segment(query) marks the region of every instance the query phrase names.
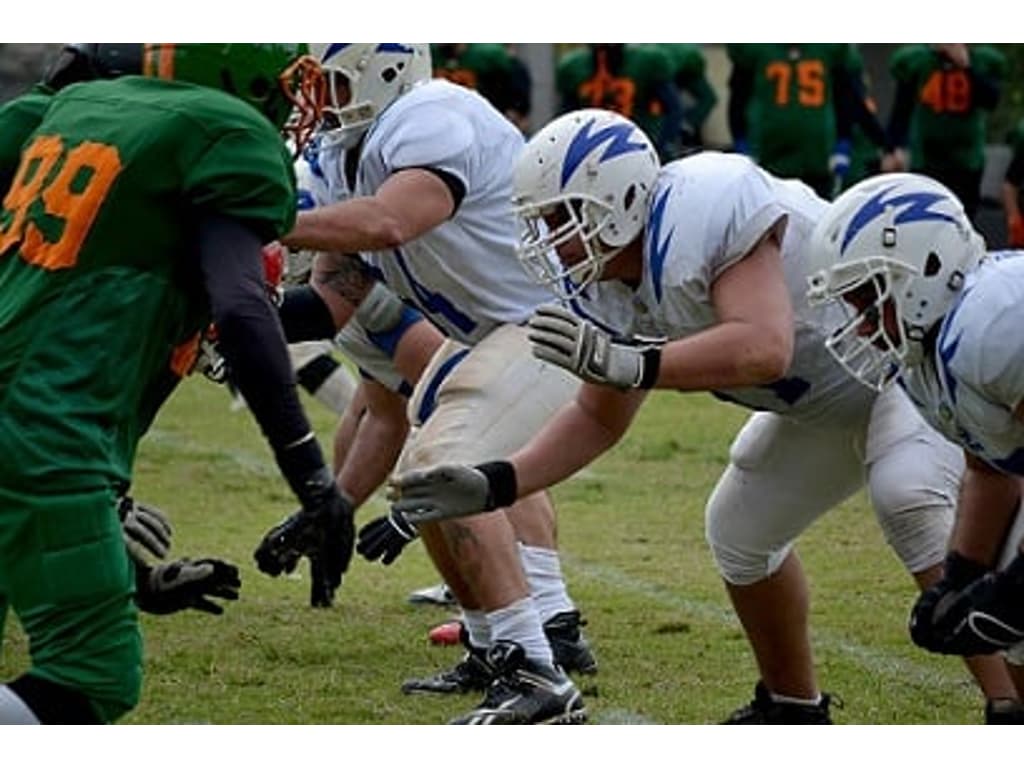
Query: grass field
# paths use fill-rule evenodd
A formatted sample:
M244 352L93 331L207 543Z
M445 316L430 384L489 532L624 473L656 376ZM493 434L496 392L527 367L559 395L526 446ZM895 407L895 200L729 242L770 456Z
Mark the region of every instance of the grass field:
M449 616L445 610L407 605L407 592L438 580L419 544L413 546L390 568L354 559L335 607L328 610L309 609L305 562L294 576L272 579L257 572L250 554L266 529L292 510L293 502L249 413L229 411L227 392L197 377L180 387L141 446L134 487L135 496L168 510L175 526L173 556L218 555L241 565L242 597L219 618L192 612L169 617L143 616L147 663L142 702L125 723L341 724L438 724L474 706L478 697L410 697L399 693L401 680L455 663L460 650L430 646L426 630ZM726 458L730 438L747 413L703 395L658 394L650 398L626 440L591 468L555 489L564 568L573 596L589 621L587 631L600 661L600 673L581 684L593 723L712 724L749 699L757 676L753 660L715 571L703 537L703 503ZM915 592L910 580L885 544L862 494L818 521L798 546L811 582L814 639L821 683L846 703L832 714L839 723L980 723L982 700L959 661L918 652L905 633L906 616ZM15 622L9 621L0 664L0 679L22 670L26 661L26 641ZM306 401L324 445L334 424L331 415L316 402ZM360 511L360 522L384 511L384 501L377 497Z

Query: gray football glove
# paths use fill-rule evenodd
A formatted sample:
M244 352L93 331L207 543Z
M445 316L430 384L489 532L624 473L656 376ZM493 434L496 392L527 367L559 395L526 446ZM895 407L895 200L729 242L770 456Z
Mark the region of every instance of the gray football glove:
M217 615L223 614L223 607L209 599L237 600L241 584L237 567L230 563L218 559L205 558L196 560L183 559L154 567L136 566L136 600L139 610L154 614L169 614L190 608Z
M638 345L613 339L611 335L590 321L580 317L561 305L546 305L538 308L529 322L529 338L534 356L570 371L585 381L622 388L651 388L657 380L661 350L659 345Z
M131 496L125 495L120 498L118 510L121 523L124 542L132 559L139 563L146 563L148 554L161 561L169 551L172 535L172 528L165 514L158 508L138 502Z

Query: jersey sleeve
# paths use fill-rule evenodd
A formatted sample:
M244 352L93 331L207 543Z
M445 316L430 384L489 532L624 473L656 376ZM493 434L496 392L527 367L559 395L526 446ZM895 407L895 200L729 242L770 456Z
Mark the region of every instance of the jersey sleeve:
M387 174L407 168L432 168L452 174L468 189L470 177L468 165L473 154L474 132L470 123L462 116L437 104L423 104L418 109L415 120L402 120L382 142L382 156L387 159Z
M724 271L747 255L767 235L775 231L781 243L784 234L787 218L784 210L777 201L777 196L764 173L751 162L744 162L742 167L734 170L730 183L723 185L716 204L712 204L703 239L709 252L710 278L712 282Z
M265 130L262 124L248 128L233 128L216 135L186 172L185 193L192 204L202 209L224 215L241 221L258 235L263 243L277 239L293 228L296 212L296 196L294 171L284 143L267 123Z

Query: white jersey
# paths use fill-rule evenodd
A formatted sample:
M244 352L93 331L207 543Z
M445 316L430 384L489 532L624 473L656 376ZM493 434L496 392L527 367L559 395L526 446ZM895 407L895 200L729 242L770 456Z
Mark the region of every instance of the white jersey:
M473 345L500 324L525 322L537 306L553 298L548 290L532 281L516 259L517 225L512 206L512 170L524 142L521 133L475 92L440 79L412 88L384 111L366 135L357 165L353 195L372 196L389 176L403 169L420 167L441 171L459 179L466 192L453 217L426 233L394 250L363 253L364 258L392 290L425 313L447 336ZM332 192L345 186L344 154L338 147L321 151L320 163Z
M899 381L928 421L947 437L994 467L1011 474L1024 475L1024 425L1011 415L1024 395L1024 281L1024 250L990 254L967 278L959 297L942 322L934 351L922 365L906 368Z
M846 373L825 348L825 329L837 325L842 309L832 304L811 307L806 300L806 246L814 225L828 204L801 182L775 179L742 155L703 152L668 164L661 170L652 197L646 226L643 279L633 298L632 334L678 339L699 332L718 323L711 300L711 285L723 272L747 254L768 233L775 229L781 237L783 266L795 317L795 348L791 366L782 379L763 386L714 392L718 396L756 410L777 412L805 419L841 419L865 412L875 394Z

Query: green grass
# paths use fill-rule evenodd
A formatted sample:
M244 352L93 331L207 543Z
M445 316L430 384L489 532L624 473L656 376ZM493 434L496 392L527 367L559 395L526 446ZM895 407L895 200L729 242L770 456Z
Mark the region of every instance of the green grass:
M454 663L460 651L429 646L425 631L450 615L442 609L408 606L406 593L438 580L420 545L414 545L390 568L355 559L333 610L309 609L305 573L272 580L257 571L250 554L266 529L292 510L294 503L249 413L229 411L227 392L197 378L180 387L140 447L134 494L169 511L175 527L173 556L217 555L241 565L242 597L219 618L192 612L169 617L143 616L147 661L142 702L125 723L437 724L475 705L477 697L407 697L398 692L401 679ZM749 699L756 676L752 656L731 610L703 537L703 504L725 461L731 437L747 413L706 396L660 393L650 398L624 443L555 491L564 568L574 598L590 622L587 631L599 658L600 674L582 684L593 723L712 723ZM980 723L982 700L959 661L920 652L909 641L904 626L915 588L882 538L862 494L818 521L798 546L811 581L813 629L820 681L846 702L833 716L841 723ZM9 620L0 667L0 680L23 669L27 660L26 641L16 622ZM332 417L318 403L305 401L325 446L333 425ZM377 497L359 512L362 522L386 509Z

